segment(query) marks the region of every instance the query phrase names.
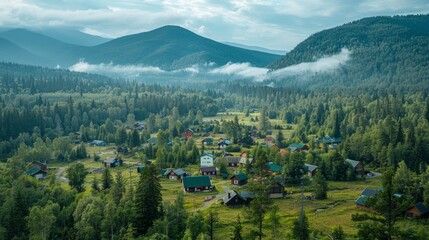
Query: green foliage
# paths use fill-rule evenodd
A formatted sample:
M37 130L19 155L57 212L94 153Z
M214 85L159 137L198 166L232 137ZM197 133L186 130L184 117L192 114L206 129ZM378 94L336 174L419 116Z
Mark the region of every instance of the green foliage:
M50 233L54 223L55 223L56 218L53 211L53 207L51 204L44 207L35 206L30 209L29 216L27 217L30 239L39 239L43 240L50 239Z
M307 171L307 167L304 164L305 159L305 155L302 153L292 153L289 160L285 166L283 172L283 173L286 179L292 183L299 183L299 181Z
M338 227L335 227L331 235L333 239L334 240L345 240L346 238L346 236L344 232L342 227L340 226L336 226Z
M146 234L148 230L159 217L161 217L161 204L162 200L161 191L161 187L158 176L158 171L155 165L148 163L144 166L146 166L141 174L140 179L137 186L135 197L135 214L136 214L134 226L136 227L136 231L137 235L142 235Z
M299 218L298 218L293 221L292 230L292 236L295 238L293 239L302 240L308 240L309 238L310 233L308 219L305 214L302 208L301 211Z
M325 199L327 198L328 184L325 177L323 175L321 171L317 171L315 176L313 179L313 184L315 191L315 193L314 194L316 199Z
M198 238L200 234L204 234L207 233L207 228L208 228L207 224L204 220L204 218L201 212L197 211L189 216L186 223L187 227L185 233L185 235L183 239L191 239L193 240Z
M73 163L71 164L70 164L66 171L69 182L70 187L75 189L80 192L84 191L85 189L83 185L85 181L85 179L88 173L85 167L82 163Z
M103 191L104 190L108 190L114 183L112 176L110 172L110 168L106 167L103 172L101 182Z
M237 215L237 219L234 225L233 233L231 239L232 240L243 240L243 238L241 234L242 230L241 220L240 219L240 215Z

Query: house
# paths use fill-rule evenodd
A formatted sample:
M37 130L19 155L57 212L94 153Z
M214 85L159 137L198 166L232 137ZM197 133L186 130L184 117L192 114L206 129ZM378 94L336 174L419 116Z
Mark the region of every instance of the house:
M207 190L211 190L212 188L211 181L209 176L186 176L188 177L184 177L182 180L183 187L185 192L197 192Z
M225 140L221 138L220 138L218 142L218 149L224 149L229 145L232 143L228 140L226 138Z
M378 191L382 190L381 188L376 190L367 188L365 188L362 192L359 198L356 200L355 201L356 206L363 209L368 210L370 210L369 209L365 204L366 199L369 198L374 197L377 193Z
M98 146L98 147L102 146L106 146L108 145L107 142L99 140L94 140L89 144L92 146Z
M184 132L181 134L181 136L184 140L185 139L191 138L194 134L192 131L189 130Z
M145 128L144 121L137 121L134 123L134 127L136 130L143 131Z
M406 210L405 215L405 217L410 218L428 218L429 216L429 210L422 202L418 202L413 206Z
M47 171L36 168L32 167L34 168L30 168L26 173L26 174L39 180L44 179L48 173Z
M223 204L229 207L232 207L246 205L247 203L247 202L240 194L233 190L229 190L223 199Z
M282 166L278 165L279 164L270 163L268 164L267 165L267 170L266 170L267 172L272 174L275 173L281 173L282 171Z
M345 141L344 139L340 138L335 138L328 136L326 136L318 140L320 149L326 146L330 148L334 148L338 147L339 144Z
M201 155L200 160L200 166L203 167L210 167L214 166L214 161L213 157L214 158L212 154L204 153L205 154Z
M173 180L180 180L188 175L184 170L180 169L176 169L174 170L167 170L164 174L168 179Z
M305 164L305 167L306 165L308 171L307 173L308 177L312 177L315 176L317 168L317 166L309 164Z
M351 165L357 174L364 175L365 175L365 173L364 164L362 162L349 159L346 159L345 162Z
M242 198L246 201L246 204L249 204L255 197L253 193L249 191L242 191L239 193Z
M247 184L248 178L248 176L243 173L239 173L234 175L229 179L231 180L231 184L235 185L240 186Z
M299 143L294 143L290 144L288 148L290 151L291 152L295 152L308 151L309 149L308 145Z
M241 157L239 163L240 166L243 167L247 164L245 163L250 163L248 164L252 165L253 159L254 158Z
M225 156L225 158L229 167L237 167L241 159L241 157L229 156Z
M213 145L213 139L211 138L206 138L202 140L202 144L206 146L210 146Z
M248 156L248 151L242 151L242 154L241 152L240 157L241 157L244 158L242 157L247 158Z
M115 158L109 157L104 160L103 160L102 164L103 163L105 167L110 167L112 168L122 164L123 162L124 161L118 158Z
M265 142L270 143L274 143L275 141L275 139L273 137L269 136L265 138Z
M118 147L117 148L117 153L120 154L126 155L130 152L129 151L128 147L124 146L120 146Z
M157 143L157 138L153 137L152 137L148 139L147 142L148 143L153 144L151 145L156 145Z
M268 145L267 143L268 147L276 151L280 151L280 149L279 145L278 145L275 143L268 143Z
M217 174L217 169L214 167L201 167L200 170L201 175L216 176Z
M281 178L275 178L274 180L268 188L268 197L271 198L283 198L285 195L285 189L284 191L285 185Z
M38 161L34 161L30 163L31 164L28 164L34 168L40 169L41 170L45 170L45 172L48 168L47 164L42 163Z

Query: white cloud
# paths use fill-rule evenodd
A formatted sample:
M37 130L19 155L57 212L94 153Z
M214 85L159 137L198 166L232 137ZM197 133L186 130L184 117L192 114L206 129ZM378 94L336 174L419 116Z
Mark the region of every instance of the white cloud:
M195 32L218 41L227 42L237 41L242 44L260 46L273 49L290 50L309 35L322 30L373 15L388 15L420 13L429 13L429 3L425 0L384 0L376 1L372 0L352 1L326 0L291 0L283 1L261 0L132 0L117 1L113 0L0 0L0 27L14 28L18 27L31 28L40 28L48 26L69 27L106 37L116 37L151 30L166 25L177 25L186 27Z
M84 61L80 61L74 65L69 68L71 71L82 72L101 74L109 76L127 78L134 78L138 77L141 73L161 74L166 72L158 67L149 66L127 65L114 65L113 63L105 64L104 63L100 64L90 64Z
M281 79L286 76L317 73L334 71L349 61L351 53L348 49L343 48L340 53L323 57L313 62L305 62L274 71L270 71L266 68L255 67L248 63L228 63L219 67L215 67L214 63L208 63L197 65L193 65L186 68L170 71L163 70L158 67L135 65L116 65L112 63L104 64L92 64L82 61L79 62L69 68L71 71L84 72L107 75L107 76L125 78L137 78L143 75L146 76L150 75L159 77L172 78L177 78L184 77L197 79L201 77L211 79L218 79L227 76L233 79L249 79L255 81L262 81L268 79Z
M270 73L270 77L275 77L273 78L281 77L285 75L294 75L306 73L310 73L327 72L332 71L345 64L350 60L351 51L346 48L343 48L340 53L330 56L326 56L321 58L314 62L305 62L294 65L274 71Z
M251 66L250 63L227 63L227 64L218 68L212 70L208 72L212 74L217 74L233 76L240 78L244 78L248 79L248 78L260 81L261 80L265 79L268 69L264 68L260 68Z

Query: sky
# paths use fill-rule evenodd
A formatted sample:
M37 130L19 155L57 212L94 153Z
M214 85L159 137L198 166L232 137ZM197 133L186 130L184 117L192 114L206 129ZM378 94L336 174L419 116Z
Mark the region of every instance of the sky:
M205 37L222 42L233 42L251 46L257 46L277 50L290 51L299 43L314 33L366 17L375 16L387 16L411 14L429 14L429 0L273 0L233 0L229 1L221 0L0 0L0 27L9 28L29 28L33 29L51 27L60 27L77 29L83 32L104 37L113 38L136 33L149 31L165 25L179 25Z

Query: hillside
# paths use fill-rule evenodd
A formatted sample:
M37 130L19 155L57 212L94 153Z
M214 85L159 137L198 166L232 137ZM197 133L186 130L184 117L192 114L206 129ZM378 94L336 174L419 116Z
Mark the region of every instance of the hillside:
M243 49L223 44L200 36L186 29L176 26L165 26L149 32L140 33L119 38L93 48L92 53L84 59L92 63L113 62L119 64L145 64L170 69L177 69L187 67L196 64L202 64L214 62L218 65L223 65L229 62L249 62L256 66L265 66L279 57L276 55Z
M3 38L9 41L31 53L40 56L42 60L40 58L32 61L23 62L19 61L16 63L24 63L36 65L55 67L57 65L68 66L78 61L80 57L84 56L85 52L85 47L69 44L63 42L39 33L34 32L23 29L15 29L0 33L0 38ZM1 59L9 57L13 55L13 51L11 54L4 54Z
M21 63L54 67L58 64L62 67L67 68L82 59L89 63L95 64L113 62L114 64L131 65L143 65L154 66L172 70L176 69L185 68L197 64L203 65L210 63L214 63L219 66L231 62L248 62L253 65L261 67L266 66L278 58L277 55L244 49L223 44L200 36L183 28L175 26L166 26L151 31L127 36L112 40L103 44L91 47L69 44L45 35L23 29L16 29L7 31L0 33L0 37L6 40L27 52L41 57L39 59L29 58L19 58L13 57L15 53L14 49L9 49L8 54L2 54L0 60L7 61L14 61ZM22 55L17 49L17 54Z
M307 81L302 81L298 83L299 77L290 77L288 81L278 81L284 85L292 84L308 86L314 89L319 88L323 89L327 86L346 86L361 87L367 89L399 88L404 89L427 89L429 81L429 15L417 15L413 16L373 17L360 20L314 34L298 45L292 51L273 63L269 67L274 70L283 68L304 62L311 62L322 57L339 53L343 47L351 51L350 60L336 72L327 74L319 74L310 77L306 76Z

